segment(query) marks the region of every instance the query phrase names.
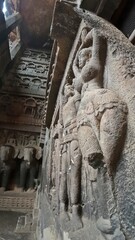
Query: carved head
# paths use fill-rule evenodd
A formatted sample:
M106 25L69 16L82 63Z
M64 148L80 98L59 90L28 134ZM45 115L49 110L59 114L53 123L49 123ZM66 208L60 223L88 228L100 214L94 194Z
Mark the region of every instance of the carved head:
M5 146L1 146L0 151L0 155L1 161L5 162L9 160L12 160L14 153L14 148L13 147L8 145L3 145Z
M90 33L90 28L86 27L85 26L82 30L81 35L81 40L83 43L88 33L89 31Z
M65 97L69 97L74 95L74 90L72 85L68 84L66 84L64 88L64 95Z
M35 152L36 152L35 148L31 147L25 147L24 150L24 161L25 161L29 164L33 162L35 158Z

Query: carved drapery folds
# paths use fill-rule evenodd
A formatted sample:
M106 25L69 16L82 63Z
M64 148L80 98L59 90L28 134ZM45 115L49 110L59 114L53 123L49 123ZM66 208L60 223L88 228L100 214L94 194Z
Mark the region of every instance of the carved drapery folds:
M54 208L55 216L60 223L63 229L70 232L78 230L80 234L87 232L84 239L90 239L90 233L94 239L135 239L133 211L134 213L134 158L135 154L134 135L134 120L135 116L134 101L134 91L135 87L134 70L135 49L127 39L116 29L108 23L98 17L87 12L81 12L81 10L77 10L78 14L85 19L81 24L75 43L73 47L68 66L72 65L66 77L63 78L62 87L59 96L55 112L56 119L52 121L50 138L48 152L49 157L46 165L49 170L47 181L48 191L50 203Z

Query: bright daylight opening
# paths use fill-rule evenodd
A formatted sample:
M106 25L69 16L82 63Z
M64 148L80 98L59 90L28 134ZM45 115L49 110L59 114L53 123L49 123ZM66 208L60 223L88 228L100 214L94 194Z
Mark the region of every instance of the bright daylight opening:
M5 14L7 10L5 3L4 1L3 8L3 13Z

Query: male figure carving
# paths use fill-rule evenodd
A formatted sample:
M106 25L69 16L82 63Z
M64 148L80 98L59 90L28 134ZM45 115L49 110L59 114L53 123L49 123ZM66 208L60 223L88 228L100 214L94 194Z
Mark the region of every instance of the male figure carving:
M80 99L80 95L76 90L75 92L72 86L73 85L66 85L64 89L64 95L66 99L66 102L63 107L62 112L62 118L64 131L63 132L63 142L61 146L62 146L62 160L60 190L60 211L61 215L66 214L66 209L67 201L71 201L70 202L72 209L72 218L73 224L72 224L75 229L82 227L82 225L79 214L79 210L81 182L81 154L78 142L77 136L77 132L76 117L79 103ZM69 185L68 179L68 173L69 175L70 183Z

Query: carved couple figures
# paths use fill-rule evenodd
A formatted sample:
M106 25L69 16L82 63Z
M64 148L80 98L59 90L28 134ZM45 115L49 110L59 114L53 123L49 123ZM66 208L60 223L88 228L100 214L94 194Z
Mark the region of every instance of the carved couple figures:
M81 228L82 224L79 214L79 207L81 196L81 171L82 159L88 162L88 164L95 168L105 165L110 176L113 175L124 143L124 138L126 127L126 122L127 108L125 103L121 101L119 97L111 90L103 88L103 83L105 63L106 53L106 41L93 29L88 32L86 27L82 32L82 43L76 55L73 65L73 70L75 77L72 85L65 85L64 94L65 101L62 105L61 116L61 120L63 128L63 141L61 145L62 151L62 161L60 187L60 212L62 219L66 219L67 213L67 206L70 204L72 208L72 218L74 220L74 229Z

